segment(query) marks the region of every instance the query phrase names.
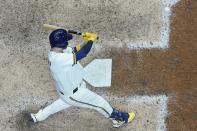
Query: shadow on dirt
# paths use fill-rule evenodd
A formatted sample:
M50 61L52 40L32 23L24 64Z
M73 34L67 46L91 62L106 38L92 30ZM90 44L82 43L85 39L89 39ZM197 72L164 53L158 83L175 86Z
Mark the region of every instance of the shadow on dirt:
M36 129L36 125L34 124L30 121L29 112L25 111L22 112L16 116L16 127L18 131L35 131Z
M58 128L55 123L54 125L52 124L49 123L51 122L41 122L34 124L30 121L30 117L29 114L30 112L34 112L36 111L29 110L27 111L23 111L18 114L13 118L12 118L11 122L12 121L13 124L14 122L13 127L16 129L14 130L21 131L52 131L56 130L57 127L59 130L63 130L64 128L65 127L60 127Z

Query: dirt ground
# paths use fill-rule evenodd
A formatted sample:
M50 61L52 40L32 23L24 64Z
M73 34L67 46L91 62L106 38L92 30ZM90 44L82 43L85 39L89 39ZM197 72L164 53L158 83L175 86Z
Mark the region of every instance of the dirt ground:
M168 104L170 113L166 121L168 130L171 131L195 131L197 128L197 87L196 89L197 81L197 36L197 1L193 0L183 0L174 7L173 12L171 27L170 42L170 48L166 50L161 50L155 49L139 51L123 51L119 54L114 53L113 56L115 65L113 69L114 74L113 75L113 86L110 90L115 93L124 92L122 95L128 94L126 95L137 94L142 95L146 94L150 95L151 94L163 93L168 95L170 99ZM138 61L139 57L140 55L140 61Z
M131 32L125 36L135 40L148 39L157 39L159 29L160 25L158 20L153 21L152 18L156 18L160 15L152 11L158 10L159 6L154 6L158 3L154 1L147 2L147 6L152 8L149 13L152 13L151 17L145 13L140 14L140 9L135 12L131 15L133 20L131 25L128 29L133 28L137 30L127 30L122 32L118 29L126 28L130 21L115 8L122 2L118 0L113 4L117 6L112 6L110 0L102 1L107 5L107 8L101 8L102 6L95 7L91 17L85 17L92 8L83 8L87 6L79 6L83 0L72 0L74 7L85 11L75 19L71 14L68 18L74 20L65 24L63 18L66 17L64 13L57 15L58 11L66 10L63 8L58 8L56 13L54 7L60 6L61 2L37 0L28 1L20 0L3 0L0 5L0 62L0 105L0 111L1 121L0 130L5 131L21 131L36 130L51 131L55 130L59 131L66 130L115 130L110 127L110 122L104 119L93 111L88 114L86 110L82 109L80 114L78 108L71 109L70 113L64 111L53 116L48 120L34 127L28 123L25 115L27 111L37 111L46 101L53 102L57 97L56 92L51 81L48 65L47 54L49 47L47 38L49 32L43 31L42 26L44 22L61 25L67 27L80 30L95 30L99 35L105 38L99 42L104 43L110 39L117 39L114 41L112 40L109 44L115 42L116 44L121 42L125 32ZM108 93L107 95L123 97L135 96L137 95L141 96L164 95L168 97L168 115L166 119L167 130L172 131L195 131L197 128L197 95L196 87L197 81L197 0L182 0L173 8L171 20L171 29L169 47L168 49L150 49L134 50L123 48L112 48L101 51L108 44L103 44L102 46L97 48L100 52L96 52L95 47L88 60L83 62L85 64L95 58L112 58L113 62L112 87L107 89L91 89L96 92L101 93ZM107 19L103 19L99 17L95 19L94 13L101 9L107 12ZM132 124L132 128L125 128L125 130L151 130L147 127L140 127L143 123L136 125ZM97 20L101 20L97 27L91 26L86 23L85 18L95 25ZM147 105L143 113L149 113L153 112L155 107L146 112ZM94 120L96 119L104 126L100 127L96 122L89 122ZM145 4L133 0L136 4L145 6ZM121 25L117 30L113 30L117 25ZM153 114L143 115L151 118ZM129 3L125 3L120 7L122 8ZM96 15L102 14L104 12L98 12ZM78 126L73 121L80 123ZM150 35L153 31L156 35ZM106 32L110 32L109 34L105 35ZM108 25L107 28L102 25ZM156 27L158 30L152 30ZM109 15L114 12L113 16ZM76 26L79 22L81 25ZM132 108L137 110L138 107ZM152 127L155 123L150 124ZM62 3L66 6L66 2ZM135 9L134 5L131 9ZM147 26L143 25L147 22ZM79 125L87 125L84 127ZM85 16L81 19L80 19L81 16ZM134 23L139 22L139 25ZM125 21L118 21L121 19ZM74 42L80 41L78 39ZM118 105L120 107L121 101Z

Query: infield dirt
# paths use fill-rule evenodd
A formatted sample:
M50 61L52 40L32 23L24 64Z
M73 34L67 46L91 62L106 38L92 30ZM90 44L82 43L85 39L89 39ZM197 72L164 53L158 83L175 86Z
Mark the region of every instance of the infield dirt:
M159 13L154 13L153 10L159 10L160 4L156 1L152 0L139 2L134 0L132 4L139 5L130 9L137 9L131 13L132 18L127 19L128 11L125 15L117 9L121 1L118 0L114 3L109 0L99 1L107 6L103 7L102 3L98 6L89 4L90 8L83 5L84 1L78 0L70 0L74 4L69 8L63 8L61 0L57 1L31 0L33 1L15 0L3 0L0 4L0 78L0 114L1 118L0 123L0 130L5 131L38 131L89 130L103 130L101 131L113 130L108 120L104 119L94 111L75 108L58 113L40 124L32 125L28 122L25 114L29 111L36 111L45 103L54 101L57 97L55 89L51 80L48 65L47 54L49 49L48 38L49 32L44 31L42 27L43 23L55 24L78 30L89 30L98 32L102 39L95 46L88 59L81 63L85 65L95 58L113 58L112 87L105 89L97 89L90 87L89 88L97 93L102 94L114 105L125 110L133 110L143 114L138 119L127 128L121 128L120 130L127 130L132 129L137 131L142 130L157 130L154 120L157 118L155 108L160 108L159 100L155 101L151 105L147 102L142 104L138 103L134 106L126 104L124 100L119 102L117 98L127 98L133 96L158 96L162 95L168 97L168 115L166 116L165 123L168 131L195 131L197 128L197 95L197 91L196 87L197 83L197 0L181 0L172 10L169 48L165 49L140 49L134 50L125 48L124 43L124 38L129 38L136 41L141 40L152 39L157 40L159 35L158 31L160 27ZM93 15L101 15L106 12L107 17L96 17ZM91 8L95 9L91 16L87 15ZM82 39L76 39L71 44L77 43ZM147 4L151 10L144 10ZM122 4L121 8L125 7L128 3L126 5ZM77 17L72 16L73 11ZM102 23L95 23L100 20ZM101 9L103 12L97 12ZM115 43L118 48L113 45ZM67 4L64 1L63 5ZM111 42L107 43L108 39ZM67 11L66 13L61 11Z

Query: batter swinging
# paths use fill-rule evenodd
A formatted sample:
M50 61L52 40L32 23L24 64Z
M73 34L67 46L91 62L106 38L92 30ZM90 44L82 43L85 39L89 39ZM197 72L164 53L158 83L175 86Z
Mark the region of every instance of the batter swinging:
M64 109L66 109L72 106L90 108L96 110L106 117L112 119L112 126L117 128L130 122L134 119L135 115L133 112L129 113L119 111L112 107L105 99L86 88L86 84L83 80L81 70L77 67L79 66L77 62L83 58L86 57L92 47L93 43L97 40L97 35L93 33L89 33L87 32L83 33L84 44L80 44L73 48L68 46L68 41L74 37L63 29L57 29L52 32L49 37L51 49L48 55L50 64L50 68L51 74L56 83L57 94L61 97L50 105L44 108L39 110L36 114L30 112L30 117L32 122L34 123L42 121L49 117L51 115Z

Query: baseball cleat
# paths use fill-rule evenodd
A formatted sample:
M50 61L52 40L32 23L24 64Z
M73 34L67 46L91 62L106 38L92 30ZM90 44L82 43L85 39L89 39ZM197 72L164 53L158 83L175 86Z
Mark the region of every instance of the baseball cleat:
M116 120L112 120L112 125L115 129L116 128L126 125L132 121L135 117L135 113L132 112L130 113L129 114L128 122Z
M37 123L37 118L36 120L35 114L31 113L29 114L30 120L33 124Z

